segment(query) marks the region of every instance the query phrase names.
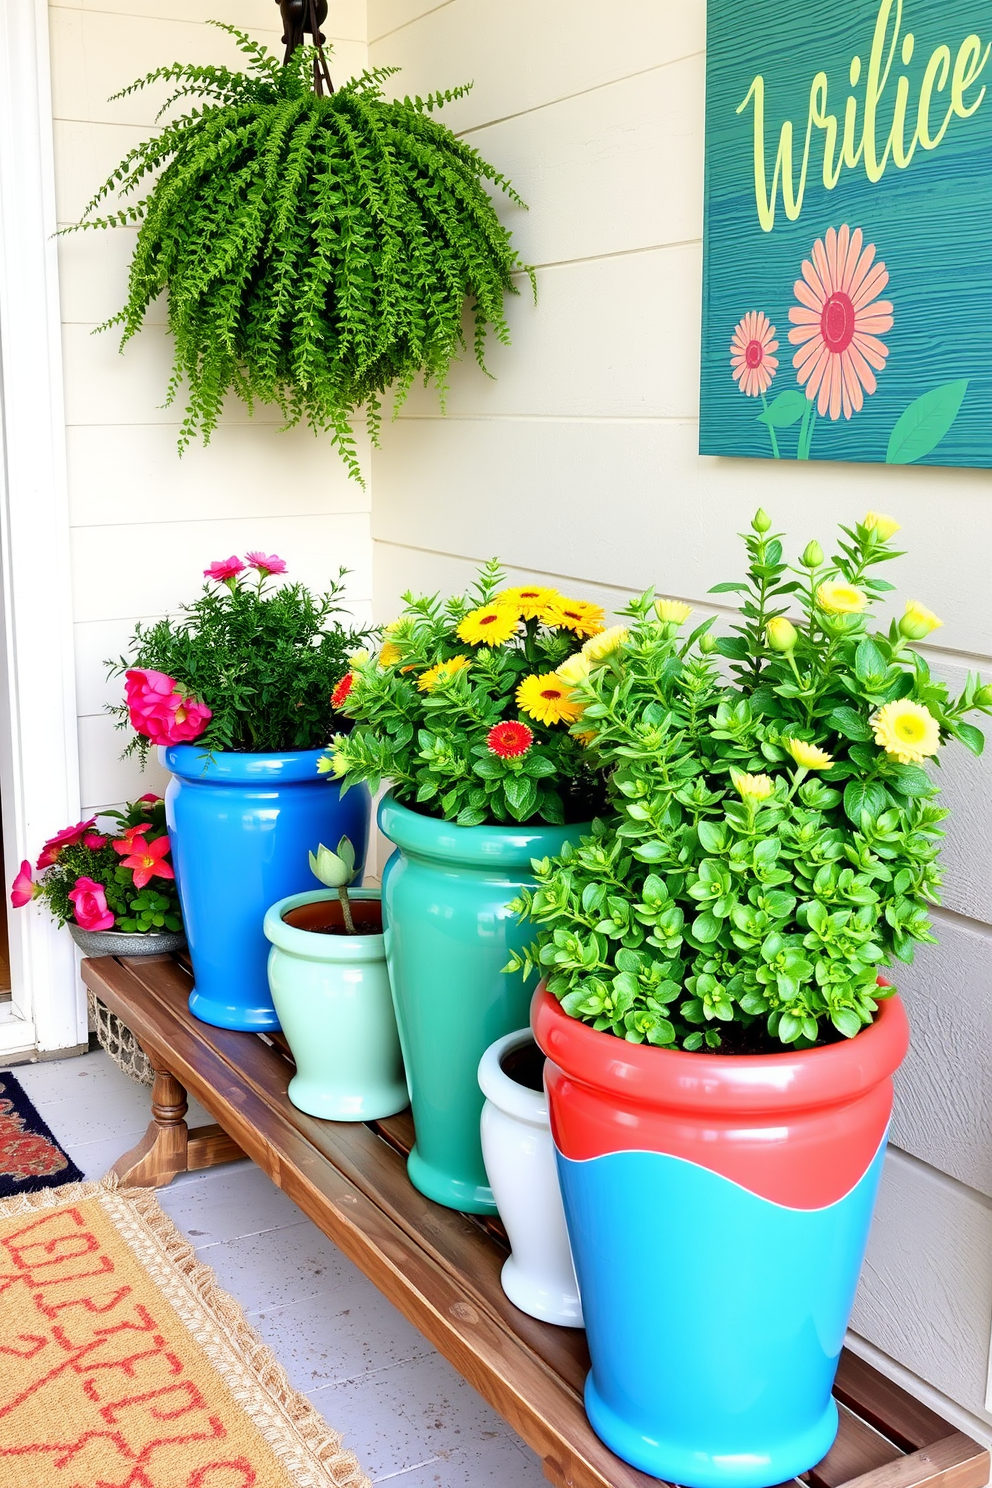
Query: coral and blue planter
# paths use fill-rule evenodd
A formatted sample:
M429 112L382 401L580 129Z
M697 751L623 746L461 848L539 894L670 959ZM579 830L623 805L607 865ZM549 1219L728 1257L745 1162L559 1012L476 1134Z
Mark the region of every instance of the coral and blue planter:
M839 1421L831 1391L867 1242L892 1105L892 1076L908 1049L908 1020L897 996L882 1002L875 1023L855 1039L816 1050L753 1057L693 1054L624 1043L566 1016L555 999L540 988L531 1010L535 1037L547 1056L546 1081L569 1233L582 1299L592 1365L585 1392L587 1414L596 1432L616 1454L648 1474L695 1488L759 1488L789 1480L821 1461L835 1438Z
M406 1166L412 1184L435 1202L464 1212L496 1214L496 1206L485 1168L480 1137L480 1119L484 1099L476 1077L480 1060L488 1046L526 1023L534 982L503 971L511 954L532 940L532 927L521 925L507 907L523 885L534 884L530 860L557 854L566 841L577 842L590 826L459 826L409 810L387 795L379 806L379 827L397 845L383 872L382 897L386 955L417 1137Z
M344 834L356 848L356 882L360 884L368 836L370 800L366 787L353 788L342 801L339 788L316 770L323 750L262 754L220 752L206 756L199 745L172 746L161 751L162 762L173 774L165 798L172 857L194 976L189 1009L204 1022L220 1027L255 1032L278 1029L279 1024L269 991L266 968L269 946L262 929L265 913L277 900L318 887L308 863L308 852L322 842L333 848Z

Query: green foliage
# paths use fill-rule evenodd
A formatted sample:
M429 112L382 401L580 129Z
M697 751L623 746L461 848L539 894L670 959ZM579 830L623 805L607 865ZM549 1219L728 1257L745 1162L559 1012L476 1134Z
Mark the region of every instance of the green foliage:
M123 811L104 812L102 820L110 825L101 833L98 822L80 824L92 827L91 840L104 837L103 845L88 848L82 840L55 848L55 861L39 876L37 898L44 902L59 925L64 925L76 917L69 896L81 876L103 886L108 908L117 920L112 929L132 933L182 929L178 897L173 879L156 874L151 883L140 889L134 884L134 870L123 866L124 854L118 852L112 843L121 839L128 828L141 827L140 836L150 845L167 834L164 802L157 797L128 804ZM161 862L172 867L168 855Z
M336 717L330 701L333 688L348 667L348 655L361 645L367 633L344 628L334 617L342 614L343 584L332 581L324 595L314 595L300 582L271 589L264 573L204 585L200 598L181 607L177 617L135 626L130 655L108 663L110 675L121 675L130 668L148 668L174 676L183 691L206 703L214 715L196 741L205 751L229 750L261 753L319 748ZM147 756L150 741L136 734L125 751ZM127 707L113 708L122 729L129 726Z
M980 753L983 735L962 719L969 708L992 712L992 691L971 675L961 698L953 699L904 637L940 624L909 613L884 632L869 632L870 604L891 587L874 572L895 553L867 523L842 531L840 550L828 566L814 543L794 570L784 563L781 542L760 513L745 541L750 560L745 581L716 587L743 595L740 623L714 645L709 619L684 643L675 624L656 620L650 592L630 605L631 629L624 648L577 687L601 758L613 767L608 789L614 813L577 846L537 865L537 887L522 893L512 907L540 927L535 943L506 969L542 972L568 1014L632 1042L732 1052L771 1052L854 1036L873 1019L879 967L912 960L916 943L931 942L929 906L938 901L941 809L924 761L952 736ZM787 649L771 649L767 626L789 603L803 611ZM880 710L916 705L917 743L900 744ZM823 584L849 585L856 593L838 598Z
M285 66L235 27L225 26L249 60L247 71L179 64L157 69L116 96L121 97L164 79L177 85L167 105L191 97L196 105L130 152L89 204L80 227L140 225L125 308L107 324L123 326L122 346L137 332L151 303L165 290L176 353L167 401L186 383L188 402L179 448L199 434L208 440L229 390L245 401L277 404L289 425L305 420L316 430L329 430L351 474L361 480L350 419L362 407L373 439L377 441L383 393L395 383L397 407L419 374L443 393L450 362L465 345L461 314L467 297L472 302L475 356L481 366L489 326L502 344L509 341L503 294L517 292L512 276L524 269L486 191L487 181L521 204L510 184L473 149L430 115L468 89L390 101L381 86L397 69L367 71L326 97L312 91L313 48L300 47ZM117 198L122 204L98 218L94 209ZM147 196L131 199L152 175Z
M529 619L514 598L520 591L499 589L503 574L495 560L484 568L472 593L446 600L406 594L404 614L387 629L383 650L353 667L351 689L339 709L358 724L348 736L336 735L322 765L347 787L365 780L375 792L382 780L390 781L399 802L462 825L538 821L557 823L588 819L603 801L598 761L568 727L578 711L569 704L570 688L556 680L565 700L564 717L541 723L517 701L517 688L528 679L552 675L579 645L568 617L554 608L562 597L552 590L536 590L547 602ZM491 604L511 615L505 642L493 645L467 640L458 632ZM509 722L524 728L520 753L504 758L491 730ZM601 610L583 605L584 632L600 629Z

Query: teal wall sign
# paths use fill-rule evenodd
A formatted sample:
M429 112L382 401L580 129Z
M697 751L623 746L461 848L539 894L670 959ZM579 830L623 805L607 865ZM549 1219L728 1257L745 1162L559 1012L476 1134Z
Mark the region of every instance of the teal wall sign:
M708 0L705 240L700 452L708 455L992 467L992 0Z

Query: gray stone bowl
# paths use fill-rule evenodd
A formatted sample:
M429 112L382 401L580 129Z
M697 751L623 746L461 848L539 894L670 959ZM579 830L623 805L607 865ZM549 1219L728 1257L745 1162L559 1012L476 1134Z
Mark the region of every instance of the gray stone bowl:
M89 957L111 956L138 957L173 953L186 947L186 938L183 932L129 933L111 930L99 931L88 931L71 921L67 927L76 945Z

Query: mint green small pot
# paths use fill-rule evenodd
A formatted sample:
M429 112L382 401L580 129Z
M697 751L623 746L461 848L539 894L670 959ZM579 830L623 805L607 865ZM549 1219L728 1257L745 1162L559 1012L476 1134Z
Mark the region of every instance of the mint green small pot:
M379 828L397 846L383 872L382 897L386 953L401 1044L409 1082L416 1136L407 1171L414 1186L435 1202L467 1213L496 1214L496 1207L482 1156L480 1120L484 1098L476 1078L480 1059L490 1044L527 1024L529 1003L537 980L503 972L511 954L534 939L534 926L519 923L507 906L523 886L534 884L530 860L558 854L565 842L575 842L590 829L588 823L567 826L494 826L462 827L409 810L387 795L378 807Z
M337 893L323 889L283 898L266 912L263 929L269 942L268 975L271 997L298 1069L287 1090L293 1105L310 1115L329 1120L364 1122L395 1114L409 1103L386 963L377 890L351 889L350 898L358 934L323 933L320 926L342 926Z

